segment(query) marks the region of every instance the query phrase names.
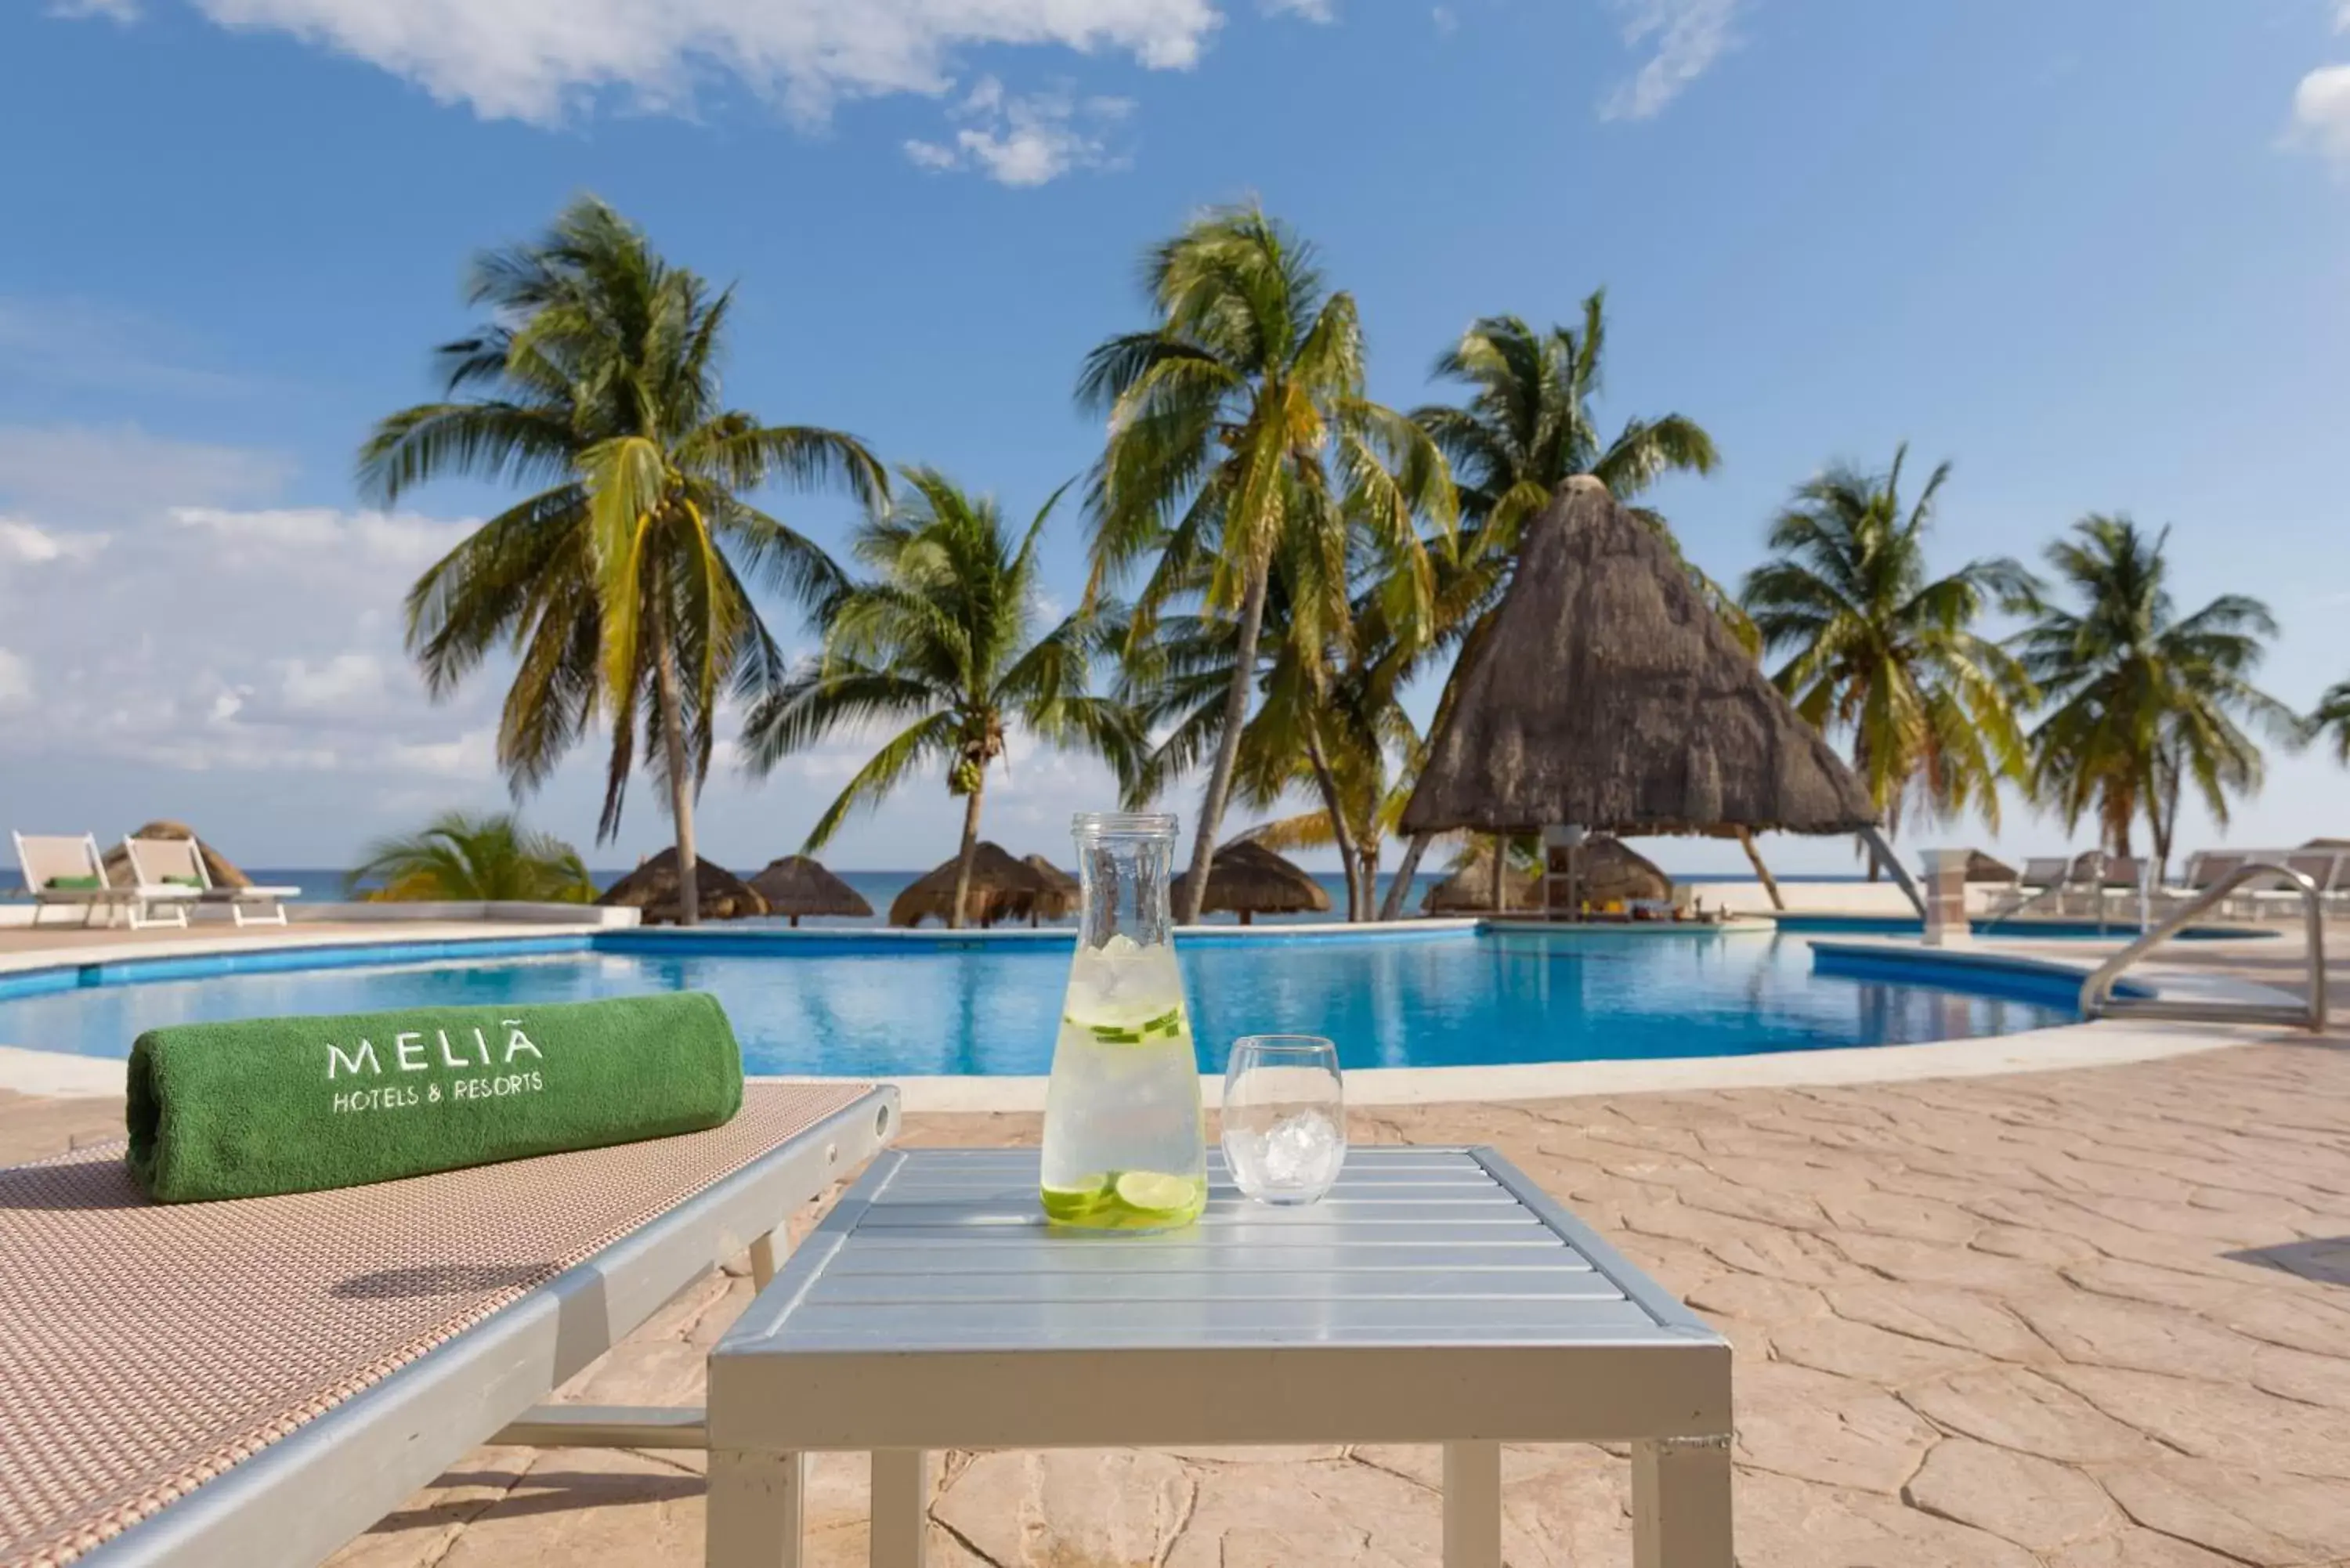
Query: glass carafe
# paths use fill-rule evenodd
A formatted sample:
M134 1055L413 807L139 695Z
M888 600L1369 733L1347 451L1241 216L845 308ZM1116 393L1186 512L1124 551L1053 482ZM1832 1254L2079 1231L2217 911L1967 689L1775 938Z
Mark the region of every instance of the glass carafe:
M1074 823L1082 889L1080 926L1053 1061L1043 1137L1042 1203L1055 1225L1102 1231L1159 1231L1195 1220L1206 1200L1204 1124L1191 1028L1171 940L1170 868L1178 826L1173 815L1080 815Z

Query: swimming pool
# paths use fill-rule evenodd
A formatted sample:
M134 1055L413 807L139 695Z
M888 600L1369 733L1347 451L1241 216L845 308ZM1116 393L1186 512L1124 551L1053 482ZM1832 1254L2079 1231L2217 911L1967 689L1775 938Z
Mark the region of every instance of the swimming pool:
M1246 1033L1305 1032L1333 1037L1350 1069L1731 1055L2005 1034L2075 1021L2069 980L1987 971L1967 976L1965 992L1920 983L1911 971L1889 977L1814 973L1808 943L1772 933L1455 930L1375 935L1184 938L1180 946L1203 1070L1219 1072L1232 1040ZM172 1023L441 1004L548 1002L680 989L714 992L736 1023L752 1073L795 1075L1023 1075L1046 1072L1069 955L1068 940L910 940L613 932L504 944L500 957L458 948L411 950L411 962L384 962L387 949L261 952L0 980L0 1044L120 1058L140 1030Z

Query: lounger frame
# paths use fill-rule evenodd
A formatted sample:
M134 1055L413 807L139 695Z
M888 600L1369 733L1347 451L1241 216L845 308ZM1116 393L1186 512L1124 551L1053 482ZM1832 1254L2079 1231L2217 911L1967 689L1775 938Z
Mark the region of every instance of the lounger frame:
M124 836L121 842L134 878L143 886L171 886L170 877L193 877L200 901L226 905L236 926L284 926L288 924L285 900L300 896L300 888L255 886L224 888L213 884L202 846L192 839ZM184 913L179 923L185 925Z
M892 1140L899 1122L898 1091L882 1085L374 1386L76 1560L90 1568L310 1568L395 1511L470 1450L486 1443L575 1447L702 1447L702 1411L538 1405L723 1262L748 1249L758 1284L771 1280L785 1246L780 1232L793 1212Z

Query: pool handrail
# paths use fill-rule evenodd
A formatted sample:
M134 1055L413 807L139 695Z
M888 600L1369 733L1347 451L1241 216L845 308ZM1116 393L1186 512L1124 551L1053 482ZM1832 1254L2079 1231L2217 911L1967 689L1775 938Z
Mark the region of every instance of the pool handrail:
M2326 1029L2328 1017L2323 898L2313 879L2278 861L2249 858L2097 967L2082 984L2079 1010L2084 1019L2126 1017L2194 1022L2289 1023L2319 1033ZM2304 1004L2297 1007L2249 1002L2155 998L2115 998L2114 990L2123 973L2155 948L2249 880L2272 876L2302 898L2307 929L2308 992Z

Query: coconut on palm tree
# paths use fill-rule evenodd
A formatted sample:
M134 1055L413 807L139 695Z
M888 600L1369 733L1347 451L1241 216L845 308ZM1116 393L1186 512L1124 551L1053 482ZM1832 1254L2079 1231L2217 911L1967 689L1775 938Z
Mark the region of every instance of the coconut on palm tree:
M1145 649L1159 617L1178 598L1195 600L1200 617L1234 625L1222 714L1211 723L1212 760L1199 817L1182 920L1197 919L1258 678L1259 642L1278 556L1293 564L1288 612L1292 633L1318 647L1347 622L1360 542L1378 558L1408 625L1433 593L1433 570L1417 524L1430 519L1449 539L1456 501L1441 454L1417 425L1365 397L1364 344L1353 296L1330 290L1311 246L1253 206L1209 213L1149 254L1144 275L1156 325L1107 339L1089 354L1079 384L1080 401L1108 415L1108 437L1090 489L1092 593L1100 592L1146 556L1156 556L1138 597L1127 648Z
M868 501L887 492L879 464L856 439L824 428L772 425L723 403L719 371L733 296L659 256L641 232L598 200L581 198L539 240L479 256L467 296L491 317L476 333L439 350L446 396L382 420L359 457L361 489L385 505L430 479L462 476L533 488L528 497L490 520L424 574L408 595L408 641L435 697L446 696L493 651L511 649L518 660L498 727L498 760L518 794L539 785L572 747L599 727L609 736L599 843L616 834L639 742L668 797L683 877L683 922L696 919L692 804L708 767L721 695L765 689L782 677L785 662L751 597L754 585L815 605L838 588L838 571L821 549L747 499L764 486L840 484Z
M1099 753L1125 777L1139 744L1130 716L1119 703L1087 690L1102 635L1094 610L1084 608L1041 629L1038 545L1059 493L1015 536L993 500L971 496L933 469L902 469L910 494L899 510L868 519L856 535L855 555L874 576L844 587L823 611L824 649L756 704L746 722L747 760L759 774L845 728L878 724L897 728L810 829L804 852L816 854L857 810L877 805L920 768L942 767L949 792L965 804L951 927L964 925L989 766L1003 756L1010 726L1022 724L1049 743L1083 746Z
M2168 587L2168 528L2149 536L2125 515L2090 514L2046 551L2046 559L2076 607L2043 604L2018 639L2025 670L2048 699L2048 708L2028 738L2035 791L2072 826L2094 815L2105 846L2126 857L2137 816L2146 815L2158 868L2167 867L2181 795L2189 783L2220 827L2229 822L2230 796L2257 791L2264 773L2263 754L2246 724L2284 739L2298 738L2300 725L2291 711L2251 682L2277 625L2261 600L2226 594L2181 617Z
M570 844L546 833L525 830L512 814L473 815L454 811L443 814L417 833L380 839L369 846L363 863L346 877L347 892L368 901L520 901L589 903L598 892L579 853Z
M1849 734L1854 764L1887 829L1895 832L1905 815L1944 822L1971 808L1997 829L2002 780L2023 776L2025 754L2019 712L2033 697L2022 667L2001 644L1973 629L1992 608L2020 611L2031 604L2031 576L2012 559L1978 559L1941 576L1929 575L1926 545L1950 464L1939 465L1912 503L1901 496L1906 444L1882 475L1839 465L1802 485L1769 531L1774 558L1748 575L1742 597L1768 649L1789 655L1774 678L1805 720L1825 732Z

